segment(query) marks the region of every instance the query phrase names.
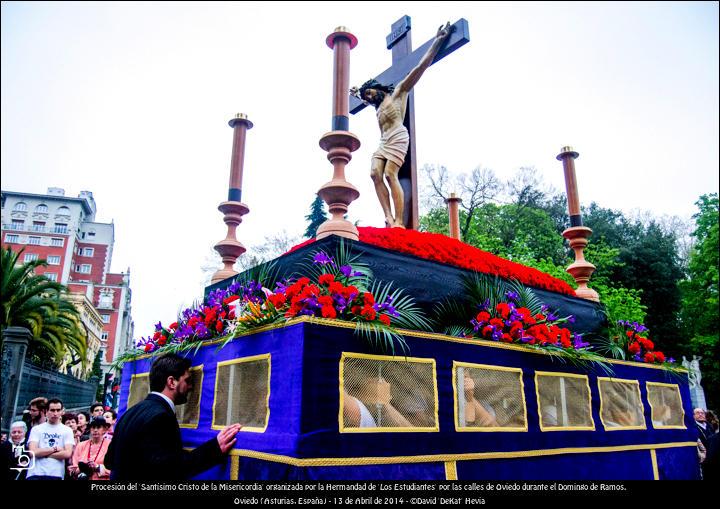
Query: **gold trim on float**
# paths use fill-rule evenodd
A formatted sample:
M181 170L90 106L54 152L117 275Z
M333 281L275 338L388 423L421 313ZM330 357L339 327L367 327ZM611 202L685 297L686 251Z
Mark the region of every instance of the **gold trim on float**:
M682 447L697 447L697 442L675 442L670 443L578 448L567 448L532 450L508 452L496 452L432 455L381 457L314 458L297 458L242 449L234 449L229 452L231 456L247 457L286 464L297 467L344 466L418 463L439 462L449 462L494 459L506 459L573 454L605 453L675 448Z
M656 382L646 381L646 389L647 399L651 409L651 424L654 429L687 429L687 426L683 425L664 425L656 426L653 419L655 410L651 400L650 401L648 386L657 386L661 387L674 388L677 393L677 397L680 402L680 408L682 412L681 422L685 423L684 419L685 415L682 398L678 384L672 384Z
M240 455L230 455L230 480L238 481L239 476L239 471Z
M445 474L446 480L458 480L457 471L457 465L455 461L445 462L444 467L445 465Z
M398 357L348 352L341 352L339 371L339 387L340 395L338 417L339 433L370 433L403 432L439 432L439 403L437 381L436 359L432 358ZM369 428L359 427L345 427L344 422L343 410L344 406L344 363L347 358L355 358L381 361L396 362L411 362L423 364L431 364L432 368L432 376L435 408L434 412L435 427L381 427Z
M452 374L454 414L454 424L456 432L484 432L493 431L516 432L528 432L528 423L527 406L524 389L523 371L522 368L482 364L476 364L460 361L453 361ZM520 392L522 399L525 426L521 427L504 427L500 426L488 427L482 427L460 426L459 423L458 407L457 380L456 372L458 367L469 368L475 368L496 371L514 372L519 374L520 388Z
M149 372L134 374L131 376L131 380L128 387L128 398L126 401L126 412L130 408L129 403L130 396L132 393L132 385L136 380L136 378L147 377L149 378ZM134 406L142 401L144 399L141 399L132 405ZM148 394L151 392L149 386L149 380L148 383Z
M466 339L449 336L438 333L431 333L397 328L399 334L406 336L482 346L492 348L521 351L528 353L543 355L566 355L563 353L551 353L519 345L500 343L482 339ZM355 329L356 325L351 322L333 319L304 316L294 318L279 324L271 324L235 334L230 341L258 333L287 327L302 323L310 323L348 329ZM663 366L606 358L603 362L649 369L664 370ZM226 342L228 338L225 337L203 343L201 348ZM143 354L129 362L153 357L153 354ZM677 372L687 372L687 369L678 367Z
M639 380L626 379L622 379L611 377L596 377L600 399L600 406L599 411L600 419L605 431L638 430L643 430L647 429L645 421L644 412L645 408L642 401L639 384ZM619 383L633 385L636 387L637 391L636 393L638 401L642 410L642 425L632 426L608 426L605 422L603 416L603 391L601 388L603 381L611 383Z
M555 372L539 371L535 371L535 389L537 401L538 415L538 420L541 432L562 431L595 431L596 428L592 413L592 408L591 393L589 383L589 377L585 375L570 373ZM542 417L542 409L540 401L538 375L543 376L554 376L568 378L585 378L587 393L588 413L592 426L543 426Z
M264 427L247 427L243 426L239 432L249 432L264 433L269 425L270 411L269 403L270 395L271 363L271 353L239 358L226 361L218 362L215 371L215 386L213 404L211 425L211 429L216 430L222 430L229 426L229 424L223 426L215 424L216 419L215 416L216 405L218 400L218 384L219 378L217 374L221 366L250 362L260 360L267 359L268 368L267 383L267 392L266 407L267 409Z
M655 449L650 449L651 460L652 464L653 474L653 479L656 480L660 480L659 475L658 465L657 461L657 457Z

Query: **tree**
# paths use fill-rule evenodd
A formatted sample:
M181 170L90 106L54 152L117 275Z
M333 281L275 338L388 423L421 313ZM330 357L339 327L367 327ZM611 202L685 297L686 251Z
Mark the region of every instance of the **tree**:
M19 265L18 260L24 249L16 253L8 247L2 251L2 281L0 285L0 296L2 303L1 329L11 326L25 327L34 335L28 349L28 357L44 360L54 367L59 366L67 354L81 358L85 362L87 345L85 328L82 324L79 312L75 306L64 298L66 287L57 282L51 281L44 275L35 275L34 269L47 266L46 260L37 260Z
M305 218L309 223L304 234L306 238L314 238L317 234L317 230L328 218L325 209L325 203L319 195L317 195L311 205L310 213Z
M718 346L720 342L720 326L718 322L718 285L720 260L719 255L720 250L718 217L719 211L717 192L709 195L704 195L695 203L699 210L693 217L696 226L692 235L696 241L691 253L688 266L689 279L681 283L682 296L681 319L682 328L688 340L682 345L682 352L688 356L702 355L701 368L703 374L703 383L709 407L717 409L720 404L720 362L718 358Z

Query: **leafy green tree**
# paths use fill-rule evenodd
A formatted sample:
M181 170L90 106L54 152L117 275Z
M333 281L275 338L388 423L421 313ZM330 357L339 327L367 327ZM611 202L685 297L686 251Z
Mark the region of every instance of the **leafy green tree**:
M81 322L79 312L72 303L63 298L66 288L57 282L51 281L45 276L33 274L36 268L47 265L46 260L37 260L22 264L17 261L24 250L15 253L8 247L2 251L1 269L0 298L2 302L1 329L11 326L25 327L34 335L28 350L28 357L41 361L45 365L60 366L67 353L85 360L87 346L85 329Z
M696 227L693 233L696 243L691 253L688 267L689 279L681 283L682 297L681 322L683 331L688 339L682 346L682 353L689 356L702 355L700 364L703 375L703 383L709 408L719 409L720 403L720 362L718 352L720 333L720 326L718 316L718 275L720 262L719 255L720 250L718 217L719 213L718 193L701 196L696 204L699 210L693 217Z
M317 234L317 230L328 218L328 217L325 211L325 204L321 197L317 195L311 205L310 213L305 218L309 223L304 234L306 238L314 238Z

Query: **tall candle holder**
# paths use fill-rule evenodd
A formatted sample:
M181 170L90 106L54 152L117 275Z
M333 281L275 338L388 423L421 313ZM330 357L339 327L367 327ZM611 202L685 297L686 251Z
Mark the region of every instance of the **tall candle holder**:
M596 268L593 264L587 261L584 256L584 250L588 244L588 239L592 234L592 230L582 224L574 160L580 155L567 145L561 151L556 158L563 163L570 221L571 227L563 231L562 236L568 240L569 244L575 255L575 261L566 270L575 280L577 285L576 296L599 303L599 294L587 286L591 276Z
M224 267L214 273L211 279L211 283L215 283L239 274L233 268L238 257L247 250L236 238L236 230L242 219L249 211L248 207L241 202L242 194L242 181L244 166L245 140L247 131L254 126L245 114L239 113L228 123L233 129L233 146L231 160L231 168L227 201L223 202L218 206L218 210L224 214L223 219L228 229L226 238L217 243L214 248L221 256Z
M332 235L336 235L354 240L359 240L359 233L355 225L345 219L350 203L358 198L360 193L345 177L345 167L352 158L352 153L360 147L360 140L349 131L349 80L350 50L357 45L357 38L343 27L339 27L326 38L326 43L334 51L333 107L332 130L322 136L319 143L321 148L328 153L328 159L333 166L333 179L321 187L317 194L327 203L331 217L317 229L316 240Z

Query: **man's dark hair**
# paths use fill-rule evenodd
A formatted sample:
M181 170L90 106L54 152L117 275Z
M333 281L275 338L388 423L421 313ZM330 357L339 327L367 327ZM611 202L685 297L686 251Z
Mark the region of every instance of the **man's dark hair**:
M62 409L64 408L64 404L63 403L60 399L56 398L51 398L53 399L49 399L47 405L47 409L49 409L49 406L52 404L60 404Z
M112 414L113 418L113 419L117 419L117 412L111 408L105 411L107 412L104 413L110 412Z
M156 359L152 364L149 375L150 386L150 390L154 392L162 392L166 386L167 378L171 376L179 380L185 372L191 367L191 360L176 354L166 354Z
M373 78L367 81L360 87L359 92L360 98L364 100L364 95L365 91L369 89L373 89L392 94L394 90L394 85L383 85Z
M104 410L104 406L103 404L99 402L94 402L90 407L90 413L92 414L95 408L100 407Z

